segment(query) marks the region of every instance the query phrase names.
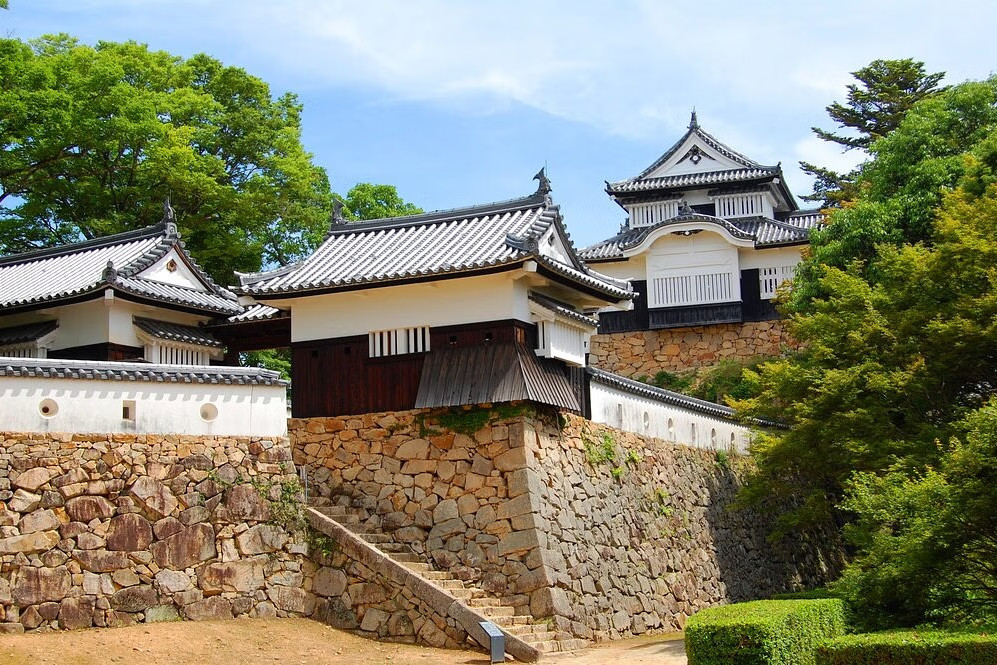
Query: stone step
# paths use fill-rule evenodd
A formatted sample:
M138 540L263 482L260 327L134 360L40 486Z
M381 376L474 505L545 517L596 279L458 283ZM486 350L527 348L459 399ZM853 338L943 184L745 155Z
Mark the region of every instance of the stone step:
M448 593L456 598L457 598L466 602L484 595L482 590L474 588L458 588L456 589L447 589Z
M452 574L446 571L428 570L428 565L426 563L427 569L419 574L424 578L433 581L445 581L454 580ZM450 588L445 586L442 588ZM461 586L456 588L462 588Z
M489 619L504 629L506 626L523 625L531 625L533 618L528 616L518 615L505 615L489 616ZM479 608L479 614L488 616L485 611L489 608Z
M403 559L396 558L396 556L390 557L397 562L402 564L407 568L415 572L420 574L431 571L429 564L423 561ZM416 555L410 555L414 557Z
M487 606L478 608L478 613L491 619L497 619L505 617L515 617L515 612L514 608L507 606ZM501 621L495 621L495 623L502 625Z
M391 536L381 533L372 532L370 533L357 533L358 536L369 543L379 545L387 543L391 543Z
M553 642L558 643L556 632L548 631L539 631L541 632L516 634L517 637L525 642L532 644Z
M404 553L411 552L411 548L406 543L389 542L385 542L379 545L379 549L388 554L397 553Z
M402 551L398 552L389 552L388 554L391 559L401 563L417 563L429 566L424 557L422 557L410 551Z
M575 651L587 648L590 644L588 640L580 639L566 639L557 641L558 647L558 651L563 652L568 652Z
M546 624L527 624L525 625L516 625L503 627L504 631L527 641L544 641L555 640L557 635L556 631L551 631Z
M492 597L486 595L481 597L472 599L467 603L469 607L477 608L490 607L494 607L503 605L502 601L498 598Z
M553 640L547 641L541 641L535 642L524 640L528 642L529 644L542 653L554 653L559 651L559 643Z

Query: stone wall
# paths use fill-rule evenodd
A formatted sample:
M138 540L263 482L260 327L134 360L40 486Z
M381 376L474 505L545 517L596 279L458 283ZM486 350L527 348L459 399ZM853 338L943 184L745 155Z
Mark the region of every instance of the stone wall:
M8 632L56 627L66 629L185 619L308 615L316 602L303 583L310 564L300 556L307 548L290 537L281 521L297 488L287 438L193 437L163 435L120 435L25 434L0 432L0 630Z
M551 619L561 633L587 639L608 639L650 631L679 629L692 612L717 603L755 598L823 582L837 564L823 553L837 551L819 538L800 535L793 550L773 548L767 541L768 514L729 510L740 482L735 467L740 462L721 454L626 433L567 414L550 414L530 408L496 413L471 435L445 431L439 412L413 411L340 418L290 420L295 462L307 471L311 495L339 505L362 508L360 531L381 531L409 545L439 569L446 570L515 606L518 613ZM472 423L479 408L463 412L463 425Z
M532 444L531 486L538 488L539 515L534 515L538 530L546 534L545 560L549 562L560 626L583 638L612 639L653 630L679 630L687 617L701 609L719 603L744 601L825 582L839 567L835 542L820 534L798 534L793 542L777 548L767 541L772 512L738 511L731 507L740 484L739 469L746 459L623 432L568 414L563 429L541 423Z
M752 322L596 335L592 337L590 347L590 362L594 366L632 378L643 376L653 377L658 371L678 372L696 368L708 367L726 359L746 361L752 358L777 356L795 343L786 333L784 321L772 321Z
M522 613L540 617L551 616L549 580L540 555L540 546L545 537L533 523L538 489L529 485L532 449L525 446L526 439L533 440L533 419L525 416L525 406L504 418L499 415L471 435L449 431L435 424L432 412L419 410L341 418L290 419L288 430L294 444L294 461L307 471L311 496L363 509L364 528L392 535L395 542L405 543L440 569L452 572L460 579L474 583L516 607ZM478 413L476 408L463 413Z

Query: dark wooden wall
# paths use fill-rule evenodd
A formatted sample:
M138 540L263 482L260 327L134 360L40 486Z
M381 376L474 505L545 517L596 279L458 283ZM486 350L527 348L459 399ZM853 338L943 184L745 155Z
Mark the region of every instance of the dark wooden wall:
M316 417L411 409L415 404L426 353L417 353L377 358L368 358L368 337L364 335L304 342L292 344L292 416L297 417ZM455 326L435 327L430 330L430 350L461 346L472 346L503 342L513 342L534 347L536 340L535 326L519 321L506 320Z

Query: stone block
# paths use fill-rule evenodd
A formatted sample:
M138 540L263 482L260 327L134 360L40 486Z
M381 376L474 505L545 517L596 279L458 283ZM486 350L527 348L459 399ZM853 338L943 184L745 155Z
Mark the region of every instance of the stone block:
M31 492L35 492L48 482L54 474L53 472L44 467L36 467L27 470L19 474L13 479L12 483L14 487L23 489Z
M93 607L94 599L84 596L80 598L67 598L63 600L59 608L59 627L65 630L78 630L82 628L90 628L93 624Z
M119 590L110 597L110 604L112 609L122 612L140 612L158 603L158 595L155 589L150 585L140 585Z
M224 517L231 522L251 521L266 521L270 519L270 512L268 503L251 484L242 484L230 488L225 492L223 505L225 510Z
M183 530L163 540L153 543L149 548L157 565L161 568L181 570L216 557L215 535L213 527L209 524L198 524Z
M189 620L211 620L230 619L234 618L231 601L221 596L213 596L203 600L194 602L187 605L183 608L184 616Z
M265 582L265 573L266 557L255 557L226 563L215 563L202 566L198 571L199 588L207 592L249 592L262 588Z
M459 517L459 512L457 502L452 499L447 499L439 503L433 510L433 515L434 523L439 524Z
M10 510L21 513L28 513L38 508L41 502L41 495L30 492L23 489L17 489L7 503L7 506Z
M277 526L270 524L259 524L249 529L236 537L236 543L240 552L244 555L251 555L274 552L282 549L288 538L284 530Z
M192 588L193 584L189 576L182 571L160 570L155 575L155 583L163 592L171 594L188 590Z
M158 519L174 513L180 504L169 488L153 478L148 476L140 476L133 484L129 491L130 495L136 500L151 517Z
M133 513L117 516L111 519L108 526L108 532L106 537L107 549L114 551L138 551L147 549L153 539L153 531L150 522L139 514Z
M100 496L77 496L66 501L65 508L66 512L73 521L87 523L95 519L107 519L113 516L115 512L115 506L105 498Z
M267 595L277 608L285 611L309 616L313 613L317 598L312 594L302 589L283 586L274 586L267 590Z
M55 514L50 510L37 510L22 517L18 526L21 534L34 533L32 532L53 530L58 528L60 524Z
M498 551L501 556L507 556L514 553L521 554L525 553L539 546L537 531L533 530L527 531L521 531L511 532L501 537L498 546Z
M359 628L363 630L376 633L380 631L382 627L387 628L386 625L390 617L388 613L382 610L375 608L369 608L365 612Z
M107 550L97 549L95 550L73 550L72 555L84 570L96 573L107 572L111 572L129 566L130 562L127 553L118 551L112 552Z
M46 551L54 547L58 544L60 539L58 533L54 531L44 531L18 536L13 536L6 538L0 539L0 555L7 554L29 553Z
M151 623L180 621L181 618L175 606L171 605L156 605L146 609L145 614L145 623Z
M512 448L496 457L494 461L494 467L499 470L505 472L513 471L526 468L527 464L527 452L528 448L524 446Z
M313 592L321 596L332 597L336 597L341 596L347 587L348 579L343 571L335 568L327 567L322 567L316 573L313 580Z
M31 605L47 601L62 601L69 593L72 587L72 576L66 568L39 568L23 566L16 571L13 582L12 597L15 604L22 606Z
M499 505L495 516L499 519L507 519L513 517L530 513L533 509L532 501L533 497L529 494L522 494L514 498L508 499Z
M428 459L430 443L424 439L413 439L401 444L398 448L395 454L395 458L403 460Z

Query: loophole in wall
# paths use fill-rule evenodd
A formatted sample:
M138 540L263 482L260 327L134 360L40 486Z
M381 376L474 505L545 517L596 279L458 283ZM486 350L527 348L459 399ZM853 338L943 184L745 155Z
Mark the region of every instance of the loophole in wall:
M218 417L218 409L216 405L212 403L206 403L201 405L200 410L200 417L207 422L212 422Z
M39 412L43 417L48 418L55 416L58 413L59 409L58 403L49 398L46 398L41 401L39 405Z

